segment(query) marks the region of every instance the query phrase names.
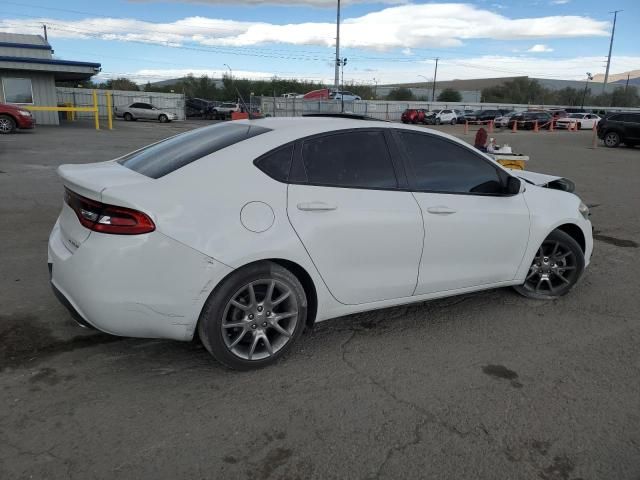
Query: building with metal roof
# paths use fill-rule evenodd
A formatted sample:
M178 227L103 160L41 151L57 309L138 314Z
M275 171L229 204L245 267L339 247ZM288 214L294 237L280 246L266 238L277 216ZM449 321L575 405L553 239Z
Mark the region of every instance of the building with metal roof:
M57 102L55 81L79 81L88 80L94 75L100 72L101 67L100 63L85 62L57 59L52 56L54 52L50 44L41 36L0 32L0 103L10 103L28 106L57 107ZM58 112L36 111L34 115L37 123L58 125Z

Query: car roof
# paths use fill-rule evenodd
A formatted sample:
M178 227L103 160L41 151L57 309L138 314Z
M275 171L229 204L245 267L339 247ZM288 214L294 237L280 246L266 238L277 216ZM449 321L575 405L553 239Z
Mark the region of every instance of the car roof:
M358 129L369 129L374 128L411 130L430 134L460 142L456 137L433 129L423 127L383 121L330 117L282 117L278 118L270 117L269 118L250 120L237 120L236 122L248 125L258 125L272 130L263 136L277 137L279 142L285 143L309 136L343 130Z

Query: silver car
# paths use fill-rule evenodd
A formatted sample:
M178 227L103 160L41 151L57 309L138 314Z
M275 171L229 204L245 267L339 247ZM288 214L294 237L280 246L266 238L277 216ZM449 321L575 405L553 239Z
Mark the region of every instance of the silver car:
M177 120L177 114L164 110L162 110L149 103L136 102L124 107L114 107L114 112L117 117L121 117L128 121L132 121L140 119L157 120L162 123L169 122L173 120Z

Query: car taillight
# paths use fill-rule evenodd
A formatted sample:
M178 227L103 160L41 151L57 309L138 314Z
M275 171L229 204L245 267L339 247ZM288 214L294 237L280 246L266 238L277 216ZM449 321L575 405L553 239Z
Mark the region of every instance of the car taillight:
M65 201L76 214L81 224L90 230L102 233L126 235L132 235L148 233L155 230L155 225L149 216L142 212L132 209L106 204L81 196L70 190L65 188Z

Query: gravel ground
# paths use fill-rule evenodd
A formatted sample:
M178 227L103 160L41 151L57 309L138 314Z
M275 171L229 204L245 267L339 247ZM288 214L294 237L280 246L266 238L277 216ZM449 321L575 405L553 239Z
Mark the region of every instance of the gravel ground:
M45 244L62 202L62 187L54 172L59 164L105 160L181 131L203 125L202 121L166 124L116 122L114 131L94 131L87 125L39 128L0 139L0 478L152 479L371 479L375 478L596 480L640 480L640 324L638 286L640 227L640 149L591 149L591 132L497 132L496 139L532 156L527 169L566 176L576 182L579 195L591 206L596 236L594 258L584 278L570 295L551 303L523 299L508 288L330 320L307 332L291 354L277 365L260 371L237 373L222 368L198 344L113 337L80 329L49 291ZM461 126L441 128L472 142L474 131L465 136Z

